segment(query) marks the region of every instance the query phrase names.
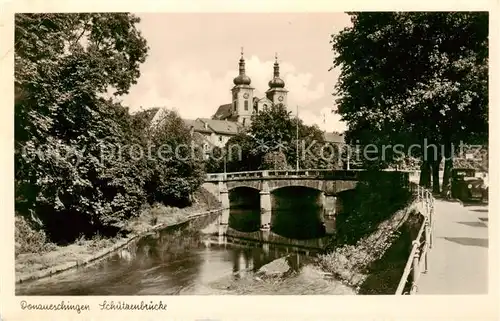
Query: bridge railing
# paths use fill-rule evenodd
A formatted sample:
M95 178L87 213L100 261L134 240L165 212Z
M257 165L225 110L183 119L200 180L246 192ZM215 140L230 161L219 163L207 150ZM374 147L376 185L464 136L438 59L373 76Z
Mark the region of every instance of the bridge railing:
M420 213L424 219L415 240L413 240L411 250L404 270L396 291L396 295L410 294L411 295L416 293L418 289L418 283L421 273L426 273L428 270L428 255L429 251L432 247L433 239L432 233L433 229L434 199L433 195L429 190L415 184L410 185L417 198L417 202ZM405 293L404 292L410 282L411 282L409 291Z
M352 179L357 180L364 170L343 170L321 169L303 169L299 170L272 170L252 171L217 173L208 173L206 176L206 180L211 181L258 178L267 177L285 177L289 178L298 177L329 177L341 179Z
M303 169L299 170L272 170L252 171L217 173L210 173L206 175L206 181L216 181L239 180L266 178L298 178L303 177L342 180L364 180L365 175L369 173L365 170L356 169L352 170L313 169ZM388 177L397 177L401 179L405 185L409 183L409 175L407 172L387 170L386 172Z

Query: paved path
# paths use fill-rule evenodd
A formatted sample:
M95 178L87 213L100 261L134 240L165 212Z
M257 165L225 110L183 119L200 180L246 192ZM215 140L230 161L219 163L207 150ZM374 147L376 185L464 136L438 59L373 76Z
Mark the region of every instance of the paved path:
M421 274L418 284L418 294L488 294L488 206L465 206L459 203L436 200L435 204L434 227L434 242L429 254L429 272Z

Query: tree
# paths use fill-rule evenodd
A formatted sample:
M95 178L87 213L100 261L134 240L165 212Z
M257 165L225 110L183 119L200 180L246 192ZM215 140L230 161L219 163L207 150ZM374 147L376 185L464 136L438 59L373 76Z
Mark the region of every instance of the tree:
M140 141L126 108L102 97L111 90L115 96L124 95L140 75L139 66L146 59L148 48L145 40L135 26L140 21L137 17L125 13L79 14L15 14L15 171L16 213L26 216L48 231L49 236L56 241L70 241L81 233L89 234L100 228L104 232L118 228L124 220L136 214L144 199L143 182L140 174L144 165L133 159L126 154L119 161L116 154L103 159L103 150L112 149L116 146L128 146Z
M287 164L286 155L281 151L272 151L267 153L263 156L261 168L265 170L287 170L289 169L289 165Z
M342 145L328 142L325 139L324 132L316 125L309 126L304 124L299 118L298 123L299 134L298 132L299 148L299 167L306 169L337 169L342 167ZM297 158L295 149L290 149L289 159L295 160ZM293 119L294 124L293 127L297 126L297 119ZM296 137L292 141L292 146L296 144Z
M487 141L488 87L488 14L460 12L450 13L429 13L389 12L385 13L350 13L352 25L332 37L333 48L338 54L334 61L334 66L341 66L341 73L336 88L338 111L349 128L346 137L351 141L359 141L362 145L373 144L379 147L376 167L386 166L394 161L396 153L392 150L382 156L380 146L401 144L407 156L422 158L421 184L427 186L433 173L433 191L439 191L438 172L443 156L447 159L443 184L447 188L453 160L452 146L458 146L461 141L468 143L483 143ZM438 146L436 153L426 150L424 142ZM419 151L413 150L413 155L408 155L408 147L415 144L421 147Z
M147 195L150 203L161 202L168 205L185 206L189 204L192 193L200 186L203 181L203 158L202 151L195 145L189 130L182 118L175 111L161 111L162 114L158 117L158 122L155 127L151 132L148 149L152 156L148 160L149 175L146 184Z
M260 168L261 160L261 150L254 137L253 137L247 133L243 132L229 139L225 146L223 153L226 160L226 169L228 172L247 171L257 170Z
M292 118L291 114L282 103L261 110L252 116L252 124L248 132L241 133L228 141L225 148L228 159L227 171L242 171L277 168L284 169L290 169L295 168L298 158L299 168L339 168L341 147L326 142L324 134L317 125L311 126L305 125L301 119ZM239 151L240 157L236 157L235 151Z
M287 110L283 104L278 104L265 108L252 116L252 121L250 129L250 133L261 146L270 150L274 150L279 148L288 150L293 148L291 143L295 136L295 129L294 122L291 117L291 112Z

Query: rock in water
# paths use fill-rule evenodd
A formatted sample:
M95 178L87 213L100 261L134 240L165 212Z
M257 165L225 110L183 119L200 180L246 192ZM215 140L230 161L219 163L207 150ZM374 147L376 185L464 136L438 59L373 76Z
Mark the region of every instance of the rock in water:
M283 257L279 259L277 259L263 266L258 270L257 274L270 277L280 277L291 270L291 268L288 263L287 261L287 257Z

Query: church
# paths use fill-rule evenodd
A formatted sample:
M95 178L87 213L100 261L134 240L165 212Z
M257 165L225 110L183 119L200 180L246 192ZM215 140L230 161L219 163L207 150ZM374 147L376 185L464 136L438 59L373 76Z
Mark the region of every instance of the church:
M232 95L231 103L221 105L213 116L212 120L225 120L239 123L245 127L250 125L251 121L251 117L253 113L257 113L264 108L279 104L287 105L287 96L288 90L285 89L285 82L280 78L279 65L276 54L275 58L273 78L269 82L269 88L266 92L264 97L259 98L254 95L254 89L251 85L251 81L250 77L246 75L245 68L245 62L242 51L239 63L239 75L233 79L234 86L231 91Z
M269 87L265 93L265 97L256 97L254 93L255 88L251 87L251 79L246 73L245 66L245 62L242 50L239 62L239 73L233 80L233 86L231 90L231 102L219 106L214 115L210 118L184 119L184 121L197 141L202 142L204 150L208 153L213 147L224 147L229 139L234 136L243 131L251 125L252 114L269 107L279 104L287 105L287 97L288 91L285 87L285 83L280 77L279 65L277 55L275 57L275 62L273 68L273 75L268 84ZM342 134L325 132L325 139L330 142L343 143L344 139ZM152 123L159 117L161 108L155 108Z

